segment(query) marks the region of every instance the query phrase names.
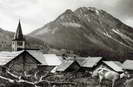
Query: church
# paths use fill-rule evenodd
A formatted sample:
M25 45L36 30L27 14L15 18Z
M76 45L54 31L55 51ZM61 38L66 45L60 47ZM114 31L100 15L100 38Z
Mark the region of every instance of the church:
M22 30L21 24L20 21L19 22L16 32L12 41L12 51L17 51L24 50L26 45L26 41L23 35Z
M41 62L37 60L34 56L29 53L30 52L26 50L26 38L25 40L24 36L22 32L22 29L20 21L19 20L18 26L16 32L12 41L12 49L11 53L10 51L1 51L0 54L0 74L4 72L6 70L8 70L12 72L13 73L17 72L18 73L23 74L25 71L28 72L32 70L37 68L38 64L41 64Z

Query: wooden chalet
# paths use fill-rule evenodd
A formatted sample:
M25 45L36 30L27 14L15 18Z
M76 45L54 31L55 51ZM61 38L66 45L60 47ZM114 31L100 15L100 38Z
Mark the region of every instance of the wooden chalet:
M0 71L3 72L3 68L5 71L7 69L13 72L23 73L24 71L28 71L27 72L31 70L36 69L38 64L42 64L40 62L27 51L17 51L11 52L4 51L0 52L0 67L1 65Z
M96 67L102 63L102 57L88 57L81 60L81 59L78 61L78 63L79 63L81 68L80 71L90 71L90 72L94 71ZM82 61L81 63L80 60Z
M101 61L103 62L99 65L98 66L94 71L94 72L98 70L100 68L106 68L107 70L116 72L120 74L124 72L122 65L122 63L118 61Z

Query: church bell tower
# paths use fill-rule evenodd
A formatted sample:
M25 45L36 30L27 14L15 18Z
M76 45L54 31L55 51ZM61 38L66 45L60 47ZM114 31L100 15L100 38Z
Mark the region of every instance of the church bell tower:
M26 49L25 48L26 41L23 35L20 21L19 20L18 26L16 32L12 41L12 51L18 51Z

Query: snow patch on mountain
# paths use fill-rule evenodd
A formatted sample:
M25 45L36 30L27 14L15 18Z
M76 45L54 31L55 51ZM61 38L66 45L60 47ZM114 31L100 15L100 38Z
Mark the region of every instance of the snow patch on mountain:
M117 29L112 29L113 33L114 32L125 39L130 41L133 42L133 41L130 37L125 34L121 33L118 29L116 30Z
M70 23L72 22L68 23L70 22L66 23L62 23L62 25L68 27L68 26L77 27L81 27L81 24L75 23Z
M103 32L104 35L110 38L112 38L112 36L107 32Z
M97 15L101 14L99 12L99 10L97 10L97 9L93 7L89 7L89 10L96 13Z

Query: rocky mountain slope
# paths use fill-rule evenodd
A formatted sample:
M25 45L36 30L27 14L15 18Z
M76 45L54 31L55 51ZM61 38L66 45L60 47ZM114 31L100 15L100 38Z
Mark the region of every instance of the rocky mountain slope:
M5 51L10 51L11 49L11 45L13 37L14 37L14 33L9 31L6 31L0 28L0 50ZM37 49L41 49L45 48L45 45L43 41L39 40L29 36L25 36L27 42L25 43L27 43L26 46L28 48Z
M133 28L130 27L124 24L119 20L108 13L102 10L91 7L81 7L74 11L73 11L69 9L67 10L63 13L57 18L53 21L38 29L30 34L30 36L40 39L44 41L52 47L60 49L66 49L73 50L80 53L85 54L87 54L87 56L98 56L109 57L121 60L128 58L132 58L133 52Z

